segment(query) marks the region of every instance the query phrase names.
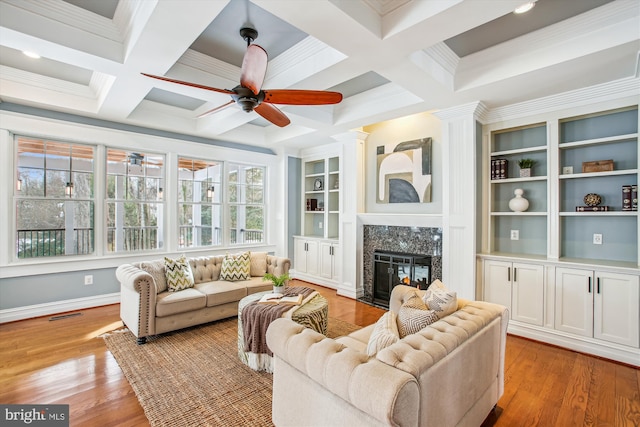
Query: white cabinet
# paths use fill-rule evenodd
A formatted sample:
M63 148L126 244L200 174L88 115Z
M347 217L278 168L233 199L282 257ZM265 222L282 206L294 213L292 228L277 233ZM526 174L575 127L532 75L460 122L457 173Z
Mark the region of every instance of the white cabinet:
M294 248L295 256L292 268L292 273L293 277L299 279L326 286L333 288L337 288L341 266L340 244L338 240L317 239L312 237L298 236L294 236Z
M599 271L568 268L556 268L555 329L562 331L638 348L640 337L640 280L638 276Z
M311 239L302 239L294 238L295 260L294 268L297 272L305 274L314 275L318 274L319 269L318 266L318 241Z
M335 242L325 241L320 243L320 276L332 280L338 280L338 276L340 268L340 246Z
M500 304L509 308L512 320L541 326L544 320L544 266L526 263L486 260L484 264L484 300Z

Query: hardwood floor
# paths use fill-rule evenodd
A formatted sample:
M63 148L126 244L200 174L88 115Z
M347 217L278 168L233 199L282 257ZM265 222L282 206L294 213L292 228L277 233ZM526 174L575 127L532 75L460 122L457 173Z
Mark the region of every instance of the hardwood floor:
M51 321L49 316L0 325L0 403L69 404L71 426L149 426L148 422L129 384L99 335L121 327L118 304L79 311L80 315ZM499 401L497 410L483 425L501 427L526 426L613 426L617 427L640 426L640 369L550 346L508 335L505 368L505 394ZM384 310L337 295L333 290L305 283L319 290L329 301L330 316L363 326L373 323L383 314Z

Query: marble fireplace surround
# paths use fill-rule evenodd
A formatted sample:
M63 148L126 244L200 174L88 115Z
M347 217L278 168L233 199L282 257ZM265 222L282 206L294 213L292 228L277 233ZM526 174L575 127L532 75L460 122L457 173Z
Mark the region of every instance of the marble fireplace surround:
M362 234L363 244L362 248L363 266L363 295L361 300L369 304L373 303L373 254L375 250L379 250L428 255L432 257L431 280L442 279L442 227L405 226L389 225L363 225Z

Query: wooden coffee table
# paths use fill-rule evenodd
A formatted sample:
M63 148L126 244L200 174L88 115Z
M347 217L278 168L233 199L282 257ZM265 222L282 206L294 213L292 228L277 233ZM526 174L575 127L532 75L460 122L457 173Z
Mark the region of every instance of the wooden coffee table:
M328 302L322 295L317 294L305 303L297 307L291 314L291 319L296 322L304 326L320 333L326 336L328 321ZM273 372L273 358L267 354L256 353L245 351L244 346L244 337L242 323L242 309L251 303L259 300L262 296L272 292L268 291L249 295L240 300L238 310L238 352L240 360L246 365L257 371ZM284 316L288 316L286 312Z

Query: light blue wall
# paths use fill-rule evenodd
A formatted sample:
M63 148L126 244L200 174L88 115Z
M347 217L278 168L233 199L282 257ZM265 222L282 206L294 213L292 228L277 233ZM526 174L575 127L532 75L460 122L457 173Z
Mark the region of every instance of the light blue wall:
M301 234L301 205L301 174L302 162L300 158L288 157L288 184L289 196L287 232L288 240L288 258L294 261L294 243L293 236Z
M29 306L52 302L116 293L120 291L120 286L115 275L115 267L96 270L54 273L24 277L17 277L0 279L0 310ZM84 277L89 274L93 276L93 285L84 285Z

